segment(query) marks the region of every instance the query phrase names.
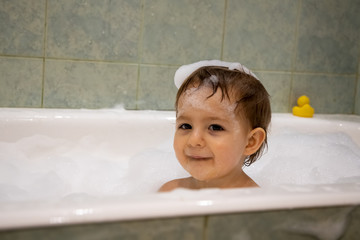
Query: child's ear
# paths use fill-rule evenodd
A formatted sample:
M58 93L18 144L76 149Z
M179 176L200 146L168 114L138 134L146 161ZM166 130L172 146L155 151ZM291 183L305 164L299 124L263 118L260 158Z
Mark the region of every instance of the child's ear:
M266 136L265 130L262 128L259 127L254 129L249 133L248 138L248 143L243 154L249 156L256 152L264 141Z

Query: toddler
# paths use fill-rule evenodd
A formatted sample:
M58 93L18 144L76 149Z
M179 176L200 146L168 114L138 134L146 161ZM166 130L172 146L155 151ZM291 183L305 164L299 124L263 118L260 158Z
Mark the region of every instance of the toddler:
M173 145L177 159L184 169L191 174L191 177L173 180L164 184L159 190L160 192L169 191L178 188L198 189L205 188L229 188L252 187L258 186L243 170L243 165L248 166L258 159L267 145L267 130L271 117L269 96L263 85L252 72L239 63L231 63L215 60L210 61L202 61L180 67L175 74L175 84L179 88L176 98L176 128Z

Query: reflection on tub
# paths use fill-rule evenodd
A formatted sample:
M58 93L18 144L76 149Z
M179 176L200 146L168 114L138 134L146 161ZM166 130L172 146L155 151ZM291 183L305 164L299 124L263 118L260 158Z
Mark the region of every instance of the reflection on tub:
M0 113L0 201L0 228L7 228L76 222L96 221L100 219L115 220L170 216L177 216L214 213L328 205L360 204L360 116L318 115L313 119L301 119L288 114L274 114L270 131L268 151L258 161L244 170L263 188L257 189L232 189L228 190L208 189L197 191L179 189L169 193L156 193L157 189L165 182L172 179L189 176L177 162L172 147L175 117L173 112L111 110L79 110L3 109ZM178 207L186 203L187 209ZM23 216L22 221L18 219L19 214ZM29 201L32 208L27 208Z

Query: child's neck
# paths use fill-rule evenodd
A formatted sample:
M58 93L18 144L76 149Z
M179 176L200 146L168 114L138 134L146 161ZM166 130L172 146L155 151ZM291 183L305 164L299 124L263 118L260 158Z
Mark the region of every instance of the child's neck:
M243 173L242 169L236 173L230 175L225 177L211 180L207 181L201 181L191 177L190 182L191 187L189 187L193 189L210 188L232 188L253 187L258 187L258 186L244 171Z

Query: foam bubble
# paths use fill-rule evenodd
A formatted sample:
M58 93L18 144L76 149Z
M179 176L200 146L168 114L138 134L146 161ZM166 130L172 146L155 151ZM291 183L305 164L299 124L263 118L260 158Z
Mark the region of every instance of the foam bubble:
M216 77L218 76L212 75L209 77L209 79L213 84L217 84L219 81L220 80Z
M180 87L187 77L191 75L191 73L204 66L218 66L227 67L231 70L232 70L236 69L252 76L258 79L256 75L247 68L241 64L240 63L232 62L228 62L217 60L205 60L197 62L190 64L181 66L175 73L174 78L174 82L177 88L181 88Z
M297 184L301 185L312 184L329 184L345 182L359 176L360 170L360 149L347 134L340 133L312 134L304 134L296 132L285 132L276 136L270 136L269 141L269 147L268 151L264 156L249 167L244 169L256 182L262 186L270 185L289 184Z
M179 178L188 177L189 175L181 166L176 159L174 152L170 149L165 150L157 149L152 149L140 153L131 159L129 167L128 177L127 179L131 186L129 189L129 193L143 193L156 192L161 186L163 184L173 179Z
M60 199L64 197L69 199L87 196L107 196L156 192L161 185L170 180L189 176L177 161L172 148L172 139L168 139L157 147L141 151L130 159L121 159L108 148L105 143L91 136L85 136L77 142L71 140L51 138L39 135L35 135L20 140L14 143L0 142L0 201L21 201L39 199ZM298 185L344 183L358 181L360 177L360 148L352 141L350 137L342 133L310 134L302 134L297 132L286 131L269 137L269 150L263 157L245 170L254 180L262 186L285 184L294 184Z

